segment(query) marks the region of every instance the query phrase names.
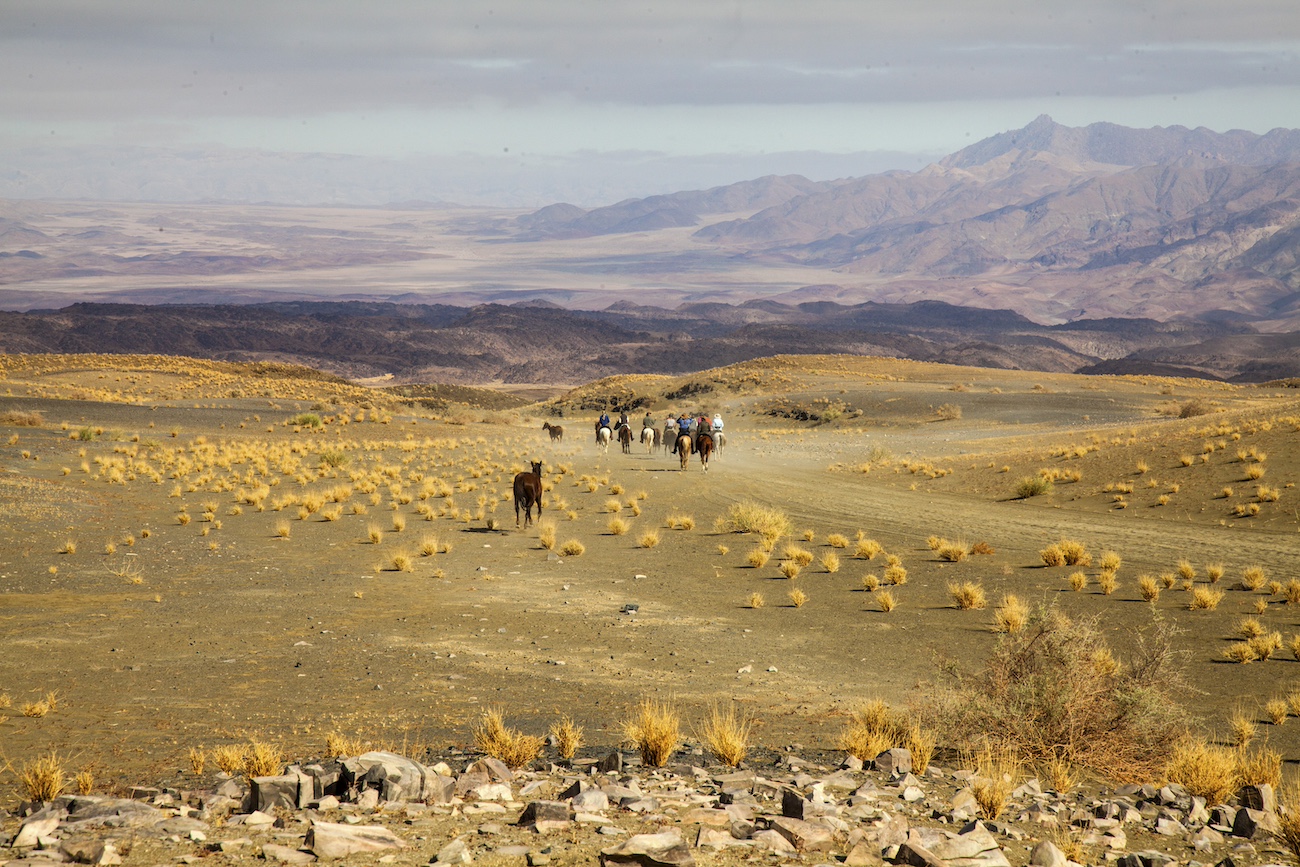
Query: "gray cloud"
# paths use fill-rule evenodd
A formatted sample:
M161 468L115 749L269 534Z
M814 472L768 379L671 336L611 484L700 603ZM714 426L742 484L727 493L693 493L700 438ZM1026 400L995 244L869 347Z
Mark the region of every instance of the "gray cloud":
M1300 19L1291 0L1065 3L1054 0L929 0L923 3L852 0L621 3L566 0L495 2L188 2L8 0L0 37L0 112L12 117L100 120L146 116L281 115L392 108L431 109L485 98L518 105L553 97L627 104L836 103L1189 93L1212 87L1300 85Z

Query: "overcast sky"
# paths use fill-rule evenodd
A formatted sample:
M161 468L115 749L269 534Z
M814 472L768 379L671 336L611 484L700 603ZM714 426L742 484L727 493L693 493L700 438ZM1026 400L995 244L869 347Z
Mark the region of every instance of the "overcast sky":
M1300 125L1300 12L1296 0L899 0L707 0L620 2L613 0L425 0L305 0L0 0L0 155L68 147L226 148L398 157L514 156L535 159L636 152L674 160L735 155L738 165L768 153L851 154L875 151L942 154L1045 113L1070 126L1105 120L1138 127L1177 124L1262 131Z

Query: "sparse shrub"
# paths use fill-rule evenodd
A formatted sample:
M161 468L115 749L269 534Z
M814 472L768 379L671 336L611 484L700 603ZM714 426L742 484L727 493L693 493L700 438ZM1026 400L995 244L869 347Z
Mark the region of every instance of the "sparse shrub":
M975 759L976 775L971 782L971 792L976 801L979 817L991 821L997 819L1004 810L1012 792L1016 788L1020 765L1013 752L1006 748L985 747Z
M907 569L900 565L889 565L884 572L884 579L886 583L897 586L906 584L908 577L908 573Z
M1065 559L1063 553L1058 544L1052 544L1039 551L1040 558L1045 566L1054 567L1065 565Z
M1068 579L1072 589L1077 592L1085 589L1088 583L1088 578L1085 572L1078 571L1071 574Z
M370 525L367 529L367 536L369 543L377 545L381 543L383 538L383 530L376 525Z
M786 560L781 563L779 570L786 579L792 580L798 577L803 568L796 562L792 560Z
M1026 499L1051 493L1054 488L1053 483L1050 479L1040 476L1027 476L1020 479L1015 488L1015 494L1017 499Z
M522 733L505 725L501 711L496 709L488 709L483 713L480 723L473 730L475 746L489 756L498 759L508 767L514 769L521 768L541 755L544 744L543 738Z
M810 552L796 545L787 545L783 552L783 558L793 562L802 567L808 566L813 561L813 554Z
M1206 570L1206 576L1209 583L1214 584L1221 580L1225 571L1222 564L1207 564L1205 568Z
M949 681L929 692L927 718L936 721L944 742L964 749L977 749L981 744L1017 755L1036 765L1056 756L1066 756L1077 765L1117 779L1147 779L1163 765L1171 747L1183 729L1186 713L1173 696L1184 684L1175 667L1171 632L1162 625L1136 635L1128 664L1117 663L1093 618L1073 620L1053 609L1034 611L1025 630L1000 636L993 653L981 672L971 677L949 670Z
M952 403L944 403L935 409L935 415L938 420L956 420L962 418L962 410L960 406Z
M761 608L765 606L765 600L762 594L757 592L752 592L748 598L748 607L755 609Z
M1280 632L1270 632L1248 639L1248 643L1258 660L1265 661L1271 658L1273 654L1282 648L1283 640Z
M1161 592L1161 588L1155 579L1148 575L1141 575L1138 579L1139 590L1143 600L1152 603L1157 601Z
M1241 706L1234 709L1229 719L1229 725L1232 742L1235 746L1244 747L1256 736L1258 727L1252 716Z
M1241 641L1230 644L1223 650L1224 656L1227 660L1240 664L1247 664L1253 662L1257 659L1255 652L1250 643L1246 641Z
M660 539L658 531L652 529L645 532L639 537L638 542L639 547L646 549L653 548L659 544Z
M861 581L861 585L864 590L868 592L873 592L879 587L880 581L879 577L873 573L869 573L862 576Z
M1062 539L1057 544L1066 565L1077 566L1090 566L1092 562L1091 556L1083 545L1077 541Z
M827 536L827 545L832 548L841 549L847 548L848 543L848 539L842 535L833 533Z
M866 762L871 762L882 752L905 744L911 723L906 716L890 707L881 699L871 699L852 712L838 738L838 748Z
M211 752L212 761L221 771L232 775L241 771L244 766L246 747L241 744L228 744L214 748Z
M275 533L278 538L286 539L290 538L292 529L290 523L286 521L279 521L275 526Z
M331 731L326 735L325 755L330 758L354 757L363 754L368 748L366 743L359 738L347 736L337 731Z
M207 757L205 752L202 748L196 747L191 747L188 751L188 759L192 772L196 775L201 776L205 770Z
M1236 753L1236 787L1269 785L1276 789L1281 782L1282 764L1282 757L1280 753L1262 745L1253 750L1241 749Z
M963 542L958 541L956 542L945 539L940 539L938 544L934 549L939 559L949 562L961 562L965 560L969 553L967 545Z
M644 764L651 767L663 767L680 745L680 721L676 710L671 704L646 699L641 702L633 716L623 722L622 726L625 740L639 751Z
M833 573L838 572L840 565L840 558L832 551L823 555L820 559L820 564L827 573Z
M1247 467L1245 474L1247 480L1256 481L1264 476L1266 472L1265 467L1261 464L1252 464Z
M551 725L549 731L557 752L562 759L571 760L583 743L583 727L576 725L572 719L567 715Z
M624 535L627 531L629 527L628 523L621 518L615 516L608 521L607 525L607 529L610 534L617 536Z
M746 561L749 566L756 568L762 568L768 561L769 555L760 548L749 552L746 557Z
M719 532L755 533L761 536L775 540L791 533L791 525L787 516L780 510L751 501L744 501L731 505L725 515L719 518L718 526Z
M410 572L414 571L414 565L411 556L404 552L399 552L394 554L391 560L393 571Z
M971 546L970 553L973 555L992 555L996 553L994 547L988 543L983 541L980 541Z
M1236 633L1240 636L1247 639L1256 637L1264 634L1265 630L1262 624L1255 618L1251 617L1247 617L1238 622L1236 629Z
M982 586L976 582L966 581L961 583L948 583L948 590L955 607L962 610L981 609L985 608L988 603Z
M1243 570L1242 582L1242 586L1249 591L1254 591L1259 589L1264 583L1266 576L1262 567L1257 566L1253 566Z
M876 594L876 601L880 611L887 613L891 611L898 605L893 593L887 590L883 590Z
M795 588L787 594L792 606L796 608L800 608L805 604L809 597L800 588Z
M581 556L585 551L585 546L578 539L571 539L564 542L560 549L560 553L566 556Z

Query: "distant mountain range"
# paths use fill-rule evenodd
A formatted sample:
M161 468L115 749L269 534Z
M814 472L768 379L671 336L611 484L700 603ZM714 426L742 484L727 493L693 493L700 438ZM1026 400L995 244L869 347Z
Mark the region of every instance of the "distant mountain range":
M843 285L826 285L801 293L801 300L909 300L922 295L954 303L1012 308L1044 320L1065 320L1088 316L1138 316L1162 319L1219 312L1281 328L1300 327L1300 130L1275 130L1265 135L1175 127L1140 130L1100 123L1081 128L1062 127L1043 115L1024 128L987 138L917 172L890 172L844 181L814 183L799 177L767 178L712 190L651 197L588 211L558 204L518 219L520 241L545 236L570 237L699 225L694 238L755 262L780 261L834 268L847 276ZM714 222L707 218L746 203L761 207L755 214Z

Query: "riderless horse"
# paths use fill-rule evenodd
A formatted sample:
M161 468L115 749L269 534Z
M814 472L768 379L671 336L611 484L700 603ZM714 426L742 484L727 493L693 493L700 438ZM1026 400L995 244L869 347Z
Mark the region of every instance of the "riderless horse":
M548 422L543 422L542 429L548 432L552 443L563 441L564 430L562 426L558 425L553 425Z
M684 472L688 465L689 458L693 451L693 442L689 433L682 433L678 435L676 442L676 451L680 458L681 468Z
M540 520L542 508L542 482L541 477L542 465L541 461L531 461L531 472L521 472L514 477L513 486L517 529L519 525L519 512L522 504L524 515L524 528L532 524L531 508L535 503L537 508L537 516Z
M708 431L700 431L697 436L696 449L699 454L704 471L708 472L710 456L715 452L714 435Z

